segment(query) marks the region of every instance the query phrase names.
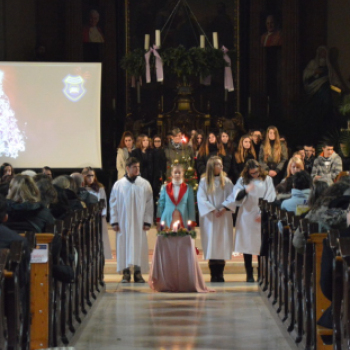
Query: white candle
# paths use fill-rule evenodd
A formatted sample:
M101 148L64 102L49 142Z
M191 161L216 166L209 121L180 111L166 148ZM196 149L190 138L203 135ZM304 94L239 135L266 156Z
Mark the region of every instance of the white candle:
M160 30L156 30L155 33L155 44L157 47L158 48L162 47L161 46L161 32Z
M219 48L218 39L218 34L217 32L213 32L213 45L214 49L218 49Z
M204 35L200 35L200 48L204 49L205 47L205 36Z
M163 231L164 229L165 222L163 221L162 221L160 226L160 230Z
M149 50L150 46L150 36L149 34L145 34L144 48L147 52Z

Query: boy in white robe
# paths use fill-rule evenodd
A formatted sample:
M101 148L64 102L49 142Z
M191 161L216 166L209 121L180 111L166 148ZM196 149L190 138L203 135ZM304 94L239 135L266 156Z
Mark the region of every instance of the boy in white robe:
M130 267L134 267L134 283L145 283L141 271L145 273L149 271L148 256L148 245L146 231L150 229L153 218L153 195L151 186L149 182L140 176L140 164L138 159L132 157L127 159L126 164L126 173L124 177L116 182L112 189L110 199L110 220L113 230L117 232L117 272L123 272L123 276L122 283L127 283L131 281Z

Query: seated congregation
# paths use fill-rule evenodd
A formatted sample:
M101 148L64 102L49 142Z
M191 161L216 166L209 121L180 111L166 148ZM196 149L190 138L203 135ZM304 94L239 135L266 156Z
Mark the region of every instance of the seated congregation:
M104 288L104 279L103 275L105 256L105 247L107 255L109 246L103 243L103 229L107 227L105 218L106 202L103 186L97 181L93 169L85 168L82 172L53 178L52 170L48 167L43 168L42 172L37 174L29 170L15 176L13 168L8 164L4 164L1 168L2 175L0 201L0 345L1 349L26 349L68 345L74 335L91 308L98 295Z
M307 142L293 153L275 127L270 127L265 131L259 130L243 131L234 138L224 131L205 135L200 129L187 135L176 128L163 140L158 134L151 139L146 135L139 135L136 143L132 132L124 132L117 153L117 180L111 190L109 201L110 225L116 233L117 271L122 274L122 283L146 283L142 274L150 272L148 282L152 290L164 292L211 292L204 282L192 236L200 233L203 257L208 262L212 283L225 283L225 265L234 252L243 254L247 283L255 282L252 260L253 256L258 256L258 281L262 293L271 303L271 308L276 310L296 342L309 346L326 343L345 342L345 319L350 316L345 310L349 297L338 284L346 286L346 276L349 245L347 239L349 232L350 176L346 157L335 152L333 143L326 141L321 145L322 151L318 156L313 145ZM112 258L107 225L107 199L105 187L97 179L94 169L87 167L79 173L54 177L53 170L45 166L39 175L29 169L18 175L9 163L1 165L0 200L1 218L0 231L1 287L10 296L6 279L16 279L18 297L10 307L3 308L1 328L10 327L13 332L20 332L21 337L1 337L2 344L16 342L42 342L42 332L48 347L68 343L103 286L104 260ZM56 315L50 319L48 332L36 329L42 315L35 314L30 322L30 298L36 299L40 294L31 280L31 274L44 266L49 269L47 312ZM155 224L158 232L151 268L149 266L147 231ZM34 251L49 245L48 259L44 265L36 264L33 258ZM20 323L14 321L20 313L26 322Z

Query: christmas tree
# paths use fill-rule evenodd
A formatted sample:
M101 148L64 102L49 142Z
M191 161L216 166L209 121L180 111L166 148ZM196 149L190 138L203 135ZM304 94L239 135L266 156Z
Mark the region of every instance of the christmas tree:
M9 100L3 90L3 83L4 73L0 69L0 156L4 156L14 158L18 158L18 151L25 151L25 144L23 134L18 128L17 121L14 111L11 109Z

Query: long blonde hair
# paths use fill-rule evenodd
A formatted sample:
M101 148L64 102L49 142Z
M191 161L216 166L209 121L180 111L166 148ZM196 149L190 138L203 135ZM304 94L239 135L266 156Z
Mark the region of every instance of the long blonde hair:
M207 186L207 193L212 194L210 193L214 193L215 189L215 175L214 170L215 166L215 162L219 161L222 165L222 161L221 157L217 156L214 156L210 158L209 159L206 166L206 172L201 176L205 177ZM222 170L219 176L220 178L220 185L223 190L225 186L225 177L226 175L224 171Z
M302 160L298 157L293 156L290 160L289 159L287 170L287 174L286 178L292 176L290 168L292 164L292 163L296 163L295 164L299 169L304 170L304 164Z
M241 136L237 150L237 152L235 152L235 158L238 164L239 163L243 163L245 162L245 158L249 153L255 158L253 159L257 159L255 150L253 144L253 142L249 134L248 134ZM248 149L248 150L243 147L243 141L248 138L249 138L251 143L250 144L250 149Z
M275 135L274 149L273 156L273 162L278 163L280 162L282 153L281 146L280 138L278 130L275 126L269 126L267 129L264 143L263 145L264 159L265 163L271 155L272 154L269 136L269 131L272 130L274 131Z
M7 198L13 201L18 203L29 202L33 203L40 202L40 192L32 177L25 175L19 174L14 177L10 182L9 193Z

